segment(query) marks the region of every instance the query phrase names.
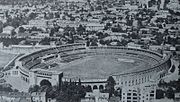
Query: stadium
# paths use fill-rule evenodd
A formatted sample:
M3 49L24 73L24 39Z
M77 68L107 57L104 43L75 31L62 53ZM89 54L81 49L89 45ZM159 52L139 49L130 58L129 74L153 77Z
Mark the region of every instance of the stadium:
M152 79L159 79L163 77L167 74L170 67L171 67L171 63L170 56L166 55L162 55L158 53L149 50L129 48L116 46L112 46L94 47L95 46L88 47L84 44L78 43L76 44L71 44L54 47L40 50L30 54L21 56L20 58L16 59L14 68L9 71L4 72L6 76L10 73L10 75L19 77L30 86L31 85L39 85L41 81L45 79L52 83L52 85L57 85L61 79L68 81L70 80L75 81L81 80L83 85L91 85L92 87L96 85L97 87L104 86L108 77L113 76L118 86L132 86L142 84L148 82Z

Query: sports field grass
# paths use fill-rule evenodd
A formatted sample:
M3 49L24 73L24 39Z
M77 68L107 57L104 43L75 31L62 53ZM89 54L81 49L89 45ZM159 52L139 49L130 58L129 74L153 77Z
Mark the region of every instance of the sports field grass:
M60 65L59 67L55 68L55 70L61 71L64 73L64 77L67 78L73 78L77 79L78 78L85 79L89 79L106 78L111 75L114 74L126 72L133 70L139 69L143 69L145 67L147 68L151 66L146 62L142 61L142 60L130 57L122 57L114 55L115 56L107 55L98 55L96 56L88 56L84 58L73 61L69 63L63 64L63 66Z

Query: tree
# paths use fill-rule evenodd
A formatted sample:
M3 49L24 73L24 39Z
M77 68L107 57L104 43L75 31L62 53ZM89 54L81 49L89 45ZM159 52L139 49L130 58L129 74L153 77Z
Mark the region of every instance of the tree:
M174 91L170 86L166 92L166 97L170 99L174 99L175 98Z
M151 7L156 4L156 0L152 0L148 1L148 6Z
M29 16L30 21L31 19L35 19L37 16L37 14L35 13L31 13Z
M116 83L113 77L111 76L109 76L108 80L107 78L107 83L105 87L106 87L106 90L109 94L109 98L110 97L114 94L114 89L115 91L114 87Z
M121 99L122 95L121 97L122 91L122 89L121 88L117 88L119 89L115 90L114 95L120 97Z
M87 93L88 92L92 92L92 89L90 85L89 85L85 87Z
M168 29L165 29L164 34L165 35L169 35L169 33Z
M60 14L59 13L55 13L55 18L60 18Z
M46 38L42 39L39 43L43 45L50 45L50 41L51 41L49 38L45 37Z
M98 10L102 10L102 6L98 6L94 9Z
M167 4L171 1L169 0L165 0L164 3L163 8L167 9L165 8L167 8Z
M81 79L79 78L78 86L79 85L81 85Z
M3 23L4 22L0 21L0 33L4 32L3 31Z
M31 86L28 91L30 93L34 92L38 92L38 91L40 88L40 86L36 85L32 86Z
M158 84L159 87L166 87L167 85L167 84L164 80L160 80Z
M170 70L170 71L172 74L175 70L175 66L174 64Z
M49 92L49 89L50 91L52 87L47 85L44 85L40 86L40 87L39 91L42 92Z
M50 31L50 35L49 33L50 37L54 36L55 30L53 27Z
M159 33L157 33L155 39L158 45L161 45L163 43L164 39L163 38L163 34Z
M133 20L129 20L128 18L127 23L127 25L130 26L134 25L133 24Z
M138 19L138 28L142 28L143 24L142 25L142 20L140 19Z
M112 30L112 32L123 32L122 28L120 27L114 27L110 30Z
M56 97L57 102L69 102L69 98L67 93L61 92L60 92L58 96L59 97Z
M92 41L90 46L98 46L97 42L93 41Z
M89 39L86 43L87 46L90 46L90 42Z
M19 27L19 33L24 33L25 31L26 30L22 27Z
M178 72L179 70L178 75L180 75L180 64L178 67Z
M19 92L20 91L16 89L12 90L15 92Z
M76 85L76 83L71 81L70 82L63 82L62 87L62 88L61 92L59 92L56 98L57 100L57 102L79 102L81 98L84 98L86 94L86 87L80 85ZM71 82L71 85L70 83Z
M139 39L140 38L139 34L133 32L133 33L129 35L132 39Z
M176 87L175 90L176 88L176 92L180 92L180 79L178 79L178 81L176 83Z
M156 99L160 99L164 98L164 91L161 89L157 89L156 92Z
M102 39L103 37L102 38L103 34L102 32L98 32L97 34L96 32L96 36L98 36L98 39Z
M78 34L82 35L85 31L87 29L85 27L80 24L78 28L77 26L77 30Z
M122 46L126 46L128 43L128 41L123 39L121 42L121 44Z

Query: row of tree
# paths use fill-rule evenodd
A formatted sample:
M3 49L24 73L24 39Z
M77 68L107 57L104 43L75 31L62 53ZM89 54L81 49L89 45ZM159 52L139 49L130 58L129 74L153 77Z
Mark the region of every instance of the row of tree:
M90 85L86 86L82 85L82 83L80 79L79 80L78 82L72 82L71 79L68 83L67 81L62 82L61 87L56 86L52 86L50 82L47 80L45 80L41 81L40 86L36 85L29 88L29 91L30 93L35 92L46 92L48 98L52 98L57 100L57 102L80 102L80 99L85 97L86 93L87 92L91 92L95 89L98 89L98 87L93 87L92 89ZM106 92L109 93L109 97L113 97L111 96L115 95L119 97L120 97L120 92L119 90L115 90L114 88L115 84L115 80L110 76L107 80L107 85L106 83L105 89L102 87L100 87L100 91L102 92Z
M173 88L169 87L165 90L161 89L157 89L156 92L156 99L161 99L165 97L167 97L169 99L174 99L175 97L175 90L174 92Z
M174 80L176 81L164 82L166 81L162 80L158 83L158 85L160 88L159 90L158 88L156 95L157 95L157 99L160 99L165 97L165 96L170 99L174 99L175 97L175 95L173 95L177 92L180 92L180 79L176 80L178 81Z

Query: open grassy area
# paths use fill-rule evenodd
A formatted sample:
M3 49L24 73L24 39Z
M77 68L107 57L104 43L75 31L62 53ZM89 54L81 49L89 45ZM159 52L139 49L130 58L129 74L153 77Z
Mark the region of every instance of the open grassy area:
M0 52L0 67L3 67L4 66L16 56L15 54L11 54L2 52Z
M106 78L111 75L113 74L126 72L129 71L138 69L149 68L150 66L148 63L141 60L130 57L128 57L124 56L124 57L116 55L113 56L109 55L99 55L95 56L90 56L80 59L73 61L62 66L61 65L58 67L54 69L57 70L64 72L64 77L70 78L93 79L102 78Z

